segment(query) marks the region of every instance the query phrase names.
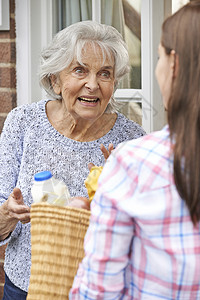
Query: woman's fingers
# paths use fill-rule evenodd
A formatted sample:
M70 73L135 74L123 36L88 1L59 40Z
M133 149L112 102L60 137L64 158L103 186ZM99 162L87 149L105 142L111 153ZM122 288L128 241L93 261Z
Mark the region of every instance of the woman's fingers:
M114 148L113 144L111 142L108 147L108 151L106 148L102 143L100 146L100 148L104 156L105 160L107 160ZM92 163L88 163L88 166L89 172L93 166L96 166Z
M113 144L111 142L108 147L108 151L106 148L102 143L100 146L100 148L104 156L105 160L107 160L114 148Z
M17 201L17 199L21 199L22 198L22 194L20 189L18 188L14 188L13 191L13 196Z
M88 166L89 172L93 166L96 166L92 163L88 163Z
M109 156L110 155L114 148L113 144L111 143L110 143L108 148L109 152Z
M27 223L30 221L30 208L26 205L24 203L22 194L20 189L18 188L14 188L13 191L9 197L8 200L7 208L9 212L10 217L15 219Z

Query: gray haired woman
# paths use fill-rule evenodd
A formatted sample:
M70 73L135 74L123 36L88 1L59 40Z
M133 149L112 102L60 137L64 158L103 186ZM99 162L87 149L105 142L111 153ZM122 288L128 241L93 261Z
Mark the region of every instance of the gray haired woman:
M30 208L32 201L30 190L33 182L34 174L41 171L48 170L52 172L53 176L65 182L68 187L71 196L79 199L88 197L84 182L88 174L88 163L92 162L96 165L102 165L113 148L123 141L137 138L145 134L142 128L134 122L129 120L116 111L116 105L113 95L119 81L129 71L129 59L126 45L117 30L110 26L104 25L91 21L84 21L72 25L59 32L48 47L42 52L40 70L40 84L46 90L48 97L38 102L18 107L11 111L6 119L1 137L0 150L0 245L8 243L4 265L5 273L4 299L26 299L29 283L31 260L30 227Z

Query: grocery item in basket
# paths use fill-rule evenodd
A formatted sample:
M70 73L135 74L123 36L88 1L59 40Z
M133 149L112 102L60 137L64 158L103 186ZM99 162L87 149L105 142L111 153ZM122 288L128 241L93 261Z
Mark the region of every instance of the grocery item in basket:
M34 203L45 202L52 204L61 206L65 206L69 204L70 195L67 187L64 182L61 181L53 177L51 172L49 171L44 171L42 172L36 173L34 176L34 183L31 189L33 200Z
M88 199L85 197L73 197L75 198L71 198L71 202L69 203L68 207L73 207L77 208L82 209L90 210L90 203L89 199Z
M101 166L93 166L90 170L90 172L88 176L85 181L85 185L87 189L88 194L90 202L91 202L93 198L98 187L98 179L102 171L103 167Z

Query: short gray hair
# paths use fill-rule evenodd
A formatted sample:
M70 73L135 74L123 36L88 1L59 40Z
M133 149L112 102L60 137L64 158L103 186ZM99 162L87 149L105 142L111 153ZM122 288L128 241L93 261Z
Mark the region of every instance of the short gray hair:
M79 62L81 62L81 53L86 42L89 42L95 45L99 45L105 58L105 55L112 55L114 59L114 66L115 88L116 89L119 82L123 76L129 72L129 57L126 44L123 39L122 36L114 27L89 20L76 23L69 26L57 33L48 47L41 52L41 60L39 72L39 80L40 84L46 91L50 95L55 99L61 99L61 96L56 94L53 89L51 82L51 75L55 75L57 77L62 70L70 66L75 56L76 56ZM110 98L110 108L115 110L115 101L113 97Z

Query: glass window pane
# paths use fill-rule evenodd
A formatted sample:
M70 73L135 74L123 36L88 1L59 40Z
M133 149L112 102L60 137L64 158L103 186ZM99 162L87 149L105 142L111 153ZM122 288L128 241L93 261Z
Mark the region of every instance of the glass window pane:
M125 116L131 120L135 121L136 122L140 125L142 125L142 103L138 103L133 101L127 101L117 102L119 103L119 107L118 111L125 115Z
M128 78L122 82L119 88L141 89L141 0L102 0L102 9L101 13L102 17L102 23L108 24L114 26L122 35L127 44L130 58L130 73Z
M54 25L53 25L55 33L68 26L74 23L81 21L88 20L92 20L92 0L57 0L55 1L54 2L54 7L55 15Z
M140 0L122 0L123 4L125 23L125 40L128 46L129 53L130 59L131 72L130 75L130 88L135 89L140 89L141 87L141 5Z
M106 24L114 26L122 35L124 39L127 44L129 53L130 61L130 72L128 76L119 84L119 89L132 89L141 90L141 0L101 0L101 21ZM142 125L142 103L134 100L128 100L122 99L118 100L119 106L119 111L132 120Z

